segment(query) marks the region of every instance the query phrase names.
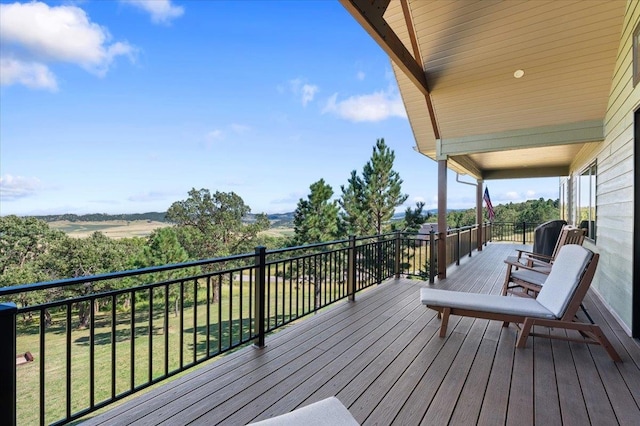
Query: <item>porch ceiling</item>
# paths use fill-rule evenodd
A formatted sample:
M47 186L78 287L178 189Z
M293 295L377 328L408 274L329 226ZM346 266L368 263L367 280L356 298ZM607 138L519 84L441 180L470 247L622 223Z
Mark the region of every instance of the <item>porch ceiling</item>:
M612 82L626 2L617 0L571 1L518 1L370 0L341 0L343 4L390 56L419 151L433 159L449 159L449 168L479 178L502 178L564 175L585 143L602 141L604 137L603 124ZM515 70L525 70L522 78L514 78Z

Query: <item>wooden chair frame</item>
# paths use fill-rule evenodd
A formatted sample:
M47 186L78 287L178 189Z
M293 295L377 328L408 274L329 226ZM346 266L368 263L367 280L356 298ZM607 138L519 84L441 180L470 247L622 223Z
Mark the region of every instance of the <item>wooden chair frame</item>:
M538 336L555 339L566 340L576 342L601 345L615 362L623 361L597 324L584 323L579 321L576 314L592 282L599 259L599 254L593 254L592 258L582 274L577 287L570 299L567 307L562 317L558 319L553 319L529 317L521 315L505 314L481 310L463 309L447 306L441 306L434 304L427 304L428 308L436 310L441 318L440 337L445 337L450 315L455 315L494 320L503 321L503 327L507 327L509 323L522 324L515 347L521 348L525 347L528 336ZM578 331L583 338L574 338L567 336L532 333L532 327L536 325Z
M535 297L540 290L542 286L533 282L511 276L514 270L523 269L546 275L550 273L551 267L561 247L568 244L572 244L583 245L586 230L569 225L565 225L562 229L561 233L556 243L552 256L547 256L524 250L518 249L518 255L508 257L504 262L508 264L502 291L503 296L510 293L520 296L524 296ZM514 291L514 289L519 289L522 291Z
M536 266L547 267L554 261L561 247L567 244L575 244L582 245L586 235L585 230L571 225L564 225L561 231L551 256L545 255L522 249L515 249L518 253L516 257L517 261L532 267ZM513 262L513 259L506 259Z

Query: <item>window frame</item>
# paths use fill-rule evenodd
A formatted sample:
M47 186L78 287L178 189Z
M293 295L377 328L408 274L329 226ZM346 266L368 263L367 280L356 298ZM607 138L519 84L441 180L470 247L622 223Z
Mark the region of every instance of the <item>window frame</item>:
M576 226L581 226L583 222L587 221L587 233L586 238L595 242L597 236L596 232L597 228L597 163L595 160L586 167L577 175L576 184L576 206L574 210ZM586 213L586 217L583 217L583 213ZM586 208L586 212L582 210Z

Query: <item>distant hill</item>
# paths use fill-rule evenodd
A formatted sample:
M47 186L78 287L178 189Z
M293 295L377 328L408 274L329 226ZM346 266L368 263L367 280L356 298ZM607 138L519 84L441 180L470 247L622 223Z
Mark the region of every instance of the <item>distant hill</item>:
M81 215L71 214L53 215L33 216L39 219L49 222L63 221L76 222L101 222L118 220L133 221L143 220L157 222L170 222L166 217L166 212L149 212L145 213L125 214L110 214L98 213ZM293 227L294 212L289 212L285 213L276 213L267 215L273 227ZM392 220L394 221L404 219L405 211L394 213ZM251 222L255 219L255 214L250 213L247 218L247 222ZM432 209L425 212L433 215L437 214L437 209ZM457 209L448 209L448 211L453 211Z
M82 215L71 214L53 215L33 216L36 218L48 222L64 221L75 222L99 222L120 220L131 221L136 221L143 220L159 222L169 222L166 218L166 212L148 212L146 213L124 214L117 214L113 215L101 213L88 214Z
M36 218L48 222L66 221L71 222L92 222L123 221L135 221L170 222L166 217L166 212L146 212L148 213L125 214L110 214L98 213L81 215L71 214L51 215L33 216ZM288 212L290 213L268 214L267 216L273 227L293 227L293 222L294 212ZM254 220L255 214L249 214L246 220L250 222Z

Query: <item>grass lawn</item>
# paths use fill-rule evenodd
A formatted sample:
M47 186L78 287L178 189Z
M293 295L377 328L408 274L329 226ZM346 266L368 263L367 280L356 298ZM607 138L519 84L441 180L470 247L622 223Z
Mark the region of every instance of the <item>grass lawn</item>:
M31 351L36 361L17 366L17 424L39 424L40 410L39 402L41 362L44 358L44 422L48 424L65 417L68 403L71 414L90 407L92 392L94 405L111 398L198 360L207 359L207 335L209 340L209 355L214 356L249 339L253 304L250 300L249 281L245 276L242 285L236 280L232 286L223 284L220 301L213 304L207 303L206 287L201 283L194 293L193 283L185 285L183 316L173 314L175 288L170 293L169 304L165 306L164 286L154 290L153 303L149 303L149 290L139 291L133 317L131 308L124 309L126 295L121 295L116 303L115 324L112 320L111 298L100 299L101 309L94 316L93 356L91 349L89 327L80 329L77 308L73 306L70 313L72 323L68 326L66 307L52 313L52 322L44 331L44 347L40 347L40 319L36 317L29 321L19 315L18 324L17 353ZM270 294L270 324L280 323L296 315L296 305L300 313L313 309L309 289L314 287L308 284L298 285L271 277ZM70 401L66 397L68 376L70 381ZM92 356L94 369L93 384L90 378ZM67 366L67 356L70 356L70 372ZM276 291L278 304L276 317ZM71 351L67 355L67 342ZM338 290L333 289L329 297Z

